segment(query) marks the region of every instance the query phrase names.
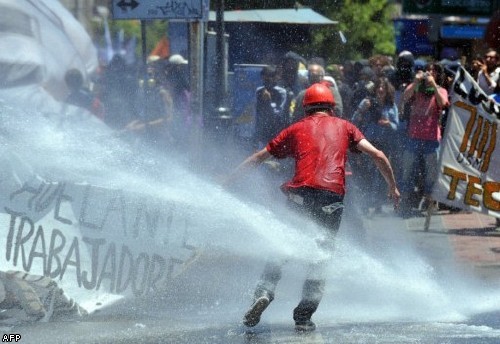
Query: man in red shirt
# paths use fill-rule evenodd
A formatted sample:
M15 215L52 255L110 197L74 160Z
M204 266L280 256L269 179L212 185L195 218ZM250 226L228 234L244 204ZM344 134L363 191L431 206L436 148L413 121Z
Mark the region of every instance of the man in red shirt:
M343 200L345 192L345 169L348 149L366 153L372 157L377 167L382 174L389 187L388 194L394 200L395 208L398 204L400 196L394 177L392 168L385 154L374 147L352 123L334 116L335 99L328 87L319 83L310 86L304 95L303 104L306 117L283 130L261 150L248 157L231 175L228 181L253 166L257 166L272 156L279 158L291 157L295 159L295 174L291 180L282 185L282 189L288 196L289 205L301 213L305 213L325 229L326 239L321 248L333 249L333 240L339 228L343 209ZM302 299L293 314L297 331L313 331L316 325L311 321L312 314L316 311L323 294L325 279L322 273L316 274L321 268L315 267L316 275L309 275L303 283ZM245 315L243 321L246 326L253 327L258 323L263 312L274 298L274 291L281 277L281 265L270 262L266 266L256 289L253 304Z

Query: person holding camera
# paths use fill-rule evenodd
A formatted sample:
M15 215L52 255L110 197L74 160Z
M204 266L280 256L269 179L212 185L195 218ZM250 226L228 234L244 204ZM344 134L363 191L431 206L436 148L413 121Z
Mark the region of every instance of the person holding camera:
M438 153L442 136L440 120L444 110L449 106L448 92L444 85L445 72L443 66L435 61L426 65L425 71L418 71L415 76L414 81L404 90L403 99L404 104L411 107L408 125L408 144L403 154L403 175L401 187L402 195L402 201L400 209L403 216L410 215L412 205L419 202L413 193L418 174L423 176L421 195L423 195L428 205L432 205L431 192L438 173Z
M480 71L478 72L477 81L482 90L489 96L493 95L496 91L500 82L500 73L499 56L496 50L492 48L487 50L484 56L484 62L480 66Z
M394 87L386 77L378 77L375 81L373 89L359 104L353 115L351 120L363 133L368 140L377 148L385 152L389 160L393 162L393 157L396 147L394 147L395 137L399 122L399 115L397 106L395 102L395 91ZM381 188L384 182L379 178L368 178L372 173L374 167L370 159L366 159L366 155L356 155L351 158L355 181L364 192L364 198L365 204L362 208L367 214L370 207L375 207L375 213L381 213L383 202L385 201L384 192Z

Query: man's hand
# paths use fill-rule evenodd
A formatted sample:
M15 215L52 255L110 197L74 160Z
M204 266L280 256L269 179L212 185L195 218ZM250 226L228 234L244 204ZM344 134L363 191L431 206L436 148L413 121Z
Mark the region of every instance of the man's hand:
M390 126L390 122L389 120L385 118L382 118L378 120L378 125L383 126Z
M261 99L264 101L271 101L271 94L267 89L263 89L265 90L261 93Z
M425 77L425 81L426 79L427 83L431 84L435 83L434 77L433 76L430 72L426 72L424 75Z
M414 82L417 83L421 82L424 78L424 72L421 70L420 70L415 74L415 78Z
M245 159L240 165L221 182L221 187L227 187L233 183L233 181L243 174L248 170L257 166L258 166L271 157L271 155L265 147L263 149L254 153L250 156Z
M359 112L360 112L363 114L367 112L370 108L372 104L370 98L366 98L362 100L358 107Z
M145 123L139 120L135 119L126 125L125 130L132 131L140 131L145 129L146 125Z
M398 191L397 187L389 187L388 193L388 197L392 200L393 200L394 205L394 209L398 209L399 208L400 200L401 196L399 190Z

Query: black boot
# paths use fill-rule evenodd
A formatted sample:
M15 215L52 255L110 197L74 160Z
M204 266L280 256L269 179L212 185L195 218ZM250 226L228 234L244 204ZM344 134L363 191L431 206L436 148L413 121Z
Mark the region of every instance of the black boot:
M324 280L317 280L309 279L304 282L302 295L302 299L297 307L293 310L293 318L295 322L295 329L298 331L311 331L315 330L316 326L311 320L312 316L317 309L322 298L325 282Z
M248 327L253 327L257 325L260 321L261 316L265 309L267 308L271 301L267 295L263 295L255 300L248 311L244 314L243 324Z
M311 331L315 330L316 326L311 320L312 315L316 310L318 306L319 302L310 301L306 301L302 300L299 304L294 310L293 314L293 318L295 322L295 329L298 331Z

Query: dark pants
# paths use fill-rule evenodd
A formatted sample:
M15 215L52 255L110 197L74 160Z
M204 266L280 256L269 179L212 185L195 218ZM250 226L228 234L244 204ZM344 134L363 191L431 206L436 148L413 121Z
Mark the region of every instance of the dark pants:
M343 196L328 191L309 188L301 188L289 193L288 204L291 208L300 213L310 217L324 229L325 233L325 239L318 243L318 250L322 250L333 251L335 236L340 226L343 209ZM303 284L302 295L302 299L298 305L294 310L293 317L295 321L302 321L309 320L317 308L323 296L325 283L325 269L327 265L328 261L318 261L309 265L307 277ZM265 267L255 292L255 299L267 295L272 302L276 287L281 278L281 268L287 262L268 262Z

